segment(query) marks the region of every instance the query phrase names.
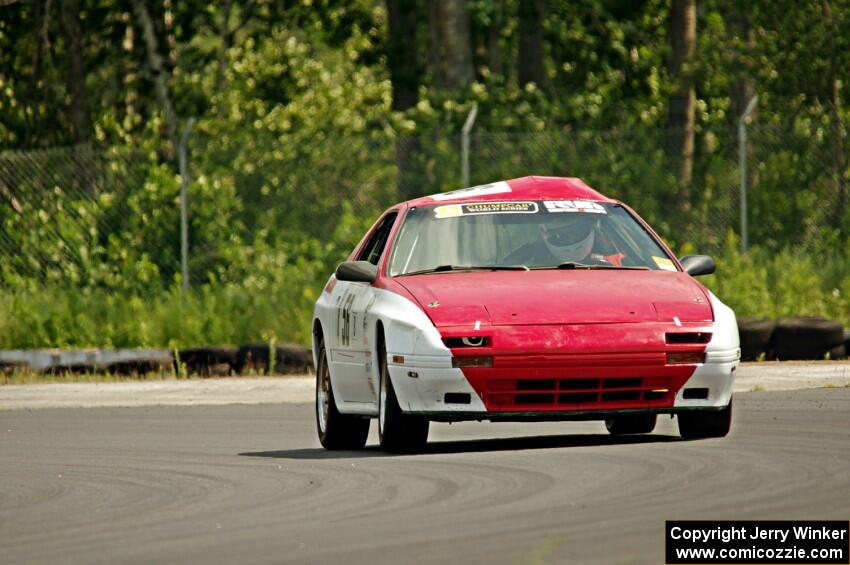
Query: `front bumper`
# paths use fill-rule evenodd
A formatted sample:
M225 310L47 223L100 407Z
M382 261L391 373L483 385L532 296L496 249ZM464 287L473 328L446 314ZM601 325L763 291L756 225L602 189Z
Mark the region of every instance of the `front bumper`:
M472 355L492 357L492 367L452 368L451 356L405 356L403 364L390 362L388 367L402 411L423 415L435 420L591 420L629 413L675 413L680 411L721 409L729 404L739 355L738 347L719 349L708 344L668 346L648 343L657 329L644 326L645 334L637 339L633 331L623 342L623 350L586 346L575 352L563 347L534 348L528 336L500 336L493 340L493 346L469 351L451 350L454 356ZM671 351L697 351L705 353L704 363L667 364L667 354ZM514 348L499 346L498 342L516 344Z

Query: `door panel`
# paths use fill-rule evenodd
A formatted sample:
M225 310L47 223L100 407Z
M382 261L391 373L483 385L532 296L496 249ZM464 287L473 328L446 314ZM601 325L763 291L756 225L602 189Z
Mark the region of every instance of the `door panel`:
M359 305L365 303L374 294L370 285L365 283L340 281L335 285L333 300L335 316L332 320L334 327L333 345L331 349L331 361L334 380L334 390L338 399L344 402L364 402L372 400L372 396L366 376L366 365L369 360L363 347L363 326L364 314Z
M335 393L342 402L375 402L377 391L372 374L373 364L371 347L373 347L367 331L374 326L374 322L370 325L367 319L368 310L374 303L376 297L373 287L367 283L338 281L334 288L332 300L333 308L332 322L334 333L334 341L330 357ZM366 242L354 259L372 262L377 265L384 252L389 234L398 215L394 210L387 213L376 225Z

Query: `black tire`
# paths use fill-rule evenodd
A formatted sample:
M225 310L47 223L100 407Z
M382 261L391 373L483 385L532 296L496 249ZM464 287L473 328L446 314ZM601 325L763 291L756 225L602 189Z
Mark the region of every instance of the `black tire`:
M179 350L179 358L188 374L198 374L207 376L214 374L237 372L237 358L238 348L229 346L209 346L205 347L186 348ZM178 370L175 358L175 372Z
M738 319L738 328L740 340L741 354L742 360L758 360L762 354L767 355L770 349L771 340L777 323L772 320L745 317Z
M830 360L843 360L847 358L847 352L845 344L841 344L829 350L828 354Z
M799 359L822 359L829 350L843 343L844 339L844 332L841 323L817 317L799 317L780 320L773 334L773 349L776 355L780 360Z
M677 417L680 434L685 440L725 437L729 432L731 428L732 416L732 402L731 399L729 405L722 410L684 412L678 414Z
M606 429L612 435L643 434L650 433L655 429L657 418L657 414L632 414L618 416L611 418L605 420Z
M380 445L385 451L397 453L418 451L423 448L427 442L430 421L424 417L404 414L400 407L388 372L386 352L383 342L379 345L380 373L379 410L379 433Z
M315 409L317 429L319 440L323 447L329 450L352 450L364 448L369 432L370 419L342 414L337 411L330 381L330 375L324 343L320 341L318 356L318 367L316 373L316 398Z

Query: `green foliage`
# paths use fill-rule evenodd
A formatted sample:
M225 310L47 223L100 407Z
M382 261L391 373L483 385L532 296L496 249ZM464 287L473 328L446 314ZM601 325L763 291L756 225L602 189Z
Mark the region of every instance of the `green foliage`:
M241 285L231 284L205 285L183 297L177 288L150 295L116 293L112 291L45 286L31 292L5 290L0 293L0 348L77 347L182 347L215 343L246 343L257 339L309 343L310 313L317 294L313 288L317 274L308 270L306 275L291 269L292 276L273 281L254 279Z
M734 236L729 236L727 250L717 258L717 274L701 278L702 282L735 311L737 316L752 316L777 319L783 317L807 315L820 316L838 320L850 327L850 267L840 253L816 254L799 249L784 249L777 253L757 247L742 255L737 247L738 241ZM835 280L831 275L837 269L845 274L843 279Z
M179 179L139 24L129 4L110 0L81 0L80 22L93 139L64 149L0 155L0 347L181 345L267 340L308 341L311 306L330 272L399 192L423 194L460 187L459 132L474 103L479 111L471 149L472 184L532 174L575 176L634 207L675 248L718 254L719 272L708 284L741 315L821 314L850 321L850 214L846 124L850 114L829 77L850 63L850 0L830 0L832 18L827 18L822 2L777 0L742 3L700 0L695 69L697 130L693 182L686 203L666 151L667 98L674 86L669 75L669 3L663 0L557 0L547 3L543 27L545 81L520 87L517 80L518 0L473 0L467 3L476 80L464 90L448 91L434 81L433 31L424 17L411 41L424 70L415 107L394 113L387 60L387 16L384 3L367 0L258 0L221 3L182 2L150 4L170 95L178 116L198 118L189 146L190 294L180 295ZM0 23L0 149L50 147L80 141L70 119L72 102L68 43L56 3L16 2L2 8ZM755 79L760 98L757 122L750 127L750 254L741 256L729 227L737 228L737 120L730 93L743 78ZM750 46L739 28L748 17L755 42Z

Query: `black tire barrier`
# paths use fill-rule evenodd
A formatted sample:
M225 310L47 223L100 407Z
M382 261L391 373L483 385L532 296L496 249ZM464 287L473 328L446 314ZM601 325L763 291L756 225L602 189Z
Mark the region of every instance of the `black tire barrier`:
M847 358L847 349L844 343L829 350L828 354L830 360L842 360Z
M118 375L144 375L150 373L156 373L166 371L170 368L170 363L164 363L153 361L147 361L141 360L139 361L130 361L113 363L105 366L106 372Z
M310 350L303 346L295 344L280 344L275 346L274 374L301 374L311 372L312 368L312 356ZM251 371L267 374L271 360L269 344L246 344L239 347L236 362L236 371L240 373Z
M844 339L845 351L850 354L850 330L845 330L844 335Z
M769 356L772 336L777 325L776 321L751 317L738 318L738 326L742 360L758 360L762 354Z
M151 373L160 373L168 371L171 367L171 363L167 362L161 362L150 360L133 360L111 363L87 364L77 364L57 365L44 369L43 373L51 375L74 375L97 374L109 373L114 375L139 376Z
M822 359L833 348L844 343L844 329L840 323L819 317L799 317L780 319L773 333L772 349L778 359L782 360L805 359Z
M179 360L187 374L195 374L207 376L217 376L228 375L237 371L238 348L231 346L205 346L178 350ZM180 372L175 359L175 372Z

